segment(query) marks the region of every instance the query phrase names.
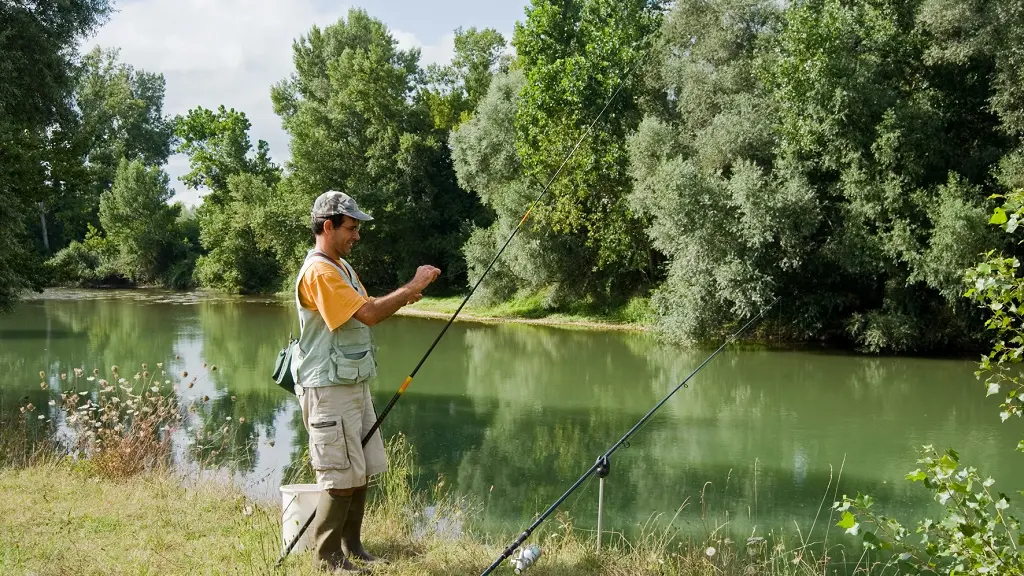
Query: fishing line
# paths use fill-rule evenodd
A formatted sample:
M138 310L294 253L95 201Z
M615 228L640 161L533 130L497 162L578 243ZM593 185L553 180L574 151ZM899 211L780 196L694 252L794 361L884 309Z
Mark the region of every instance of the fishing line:
M641 62L645 62L653 51L649 50L642 57L637 59L627 71L613 93L608 99L601 110L561 163L537 197L533 200L525 213L456 310L385 407L361 441L364 447L369 440L410 385L418 372L482 282L534 210L547 195L552 185L586 138L590 135L594 127L603 116L622 88ZM290 552L308 527L315 516L315 510L301 527L298 533L288 545L275 564L279 566Z
M500 555L480 576L485 576L493 571L519 547L547 517L551 515L567 498L590 478L600 468L606 468L610 458L617 449L627 443L628 439L637 431L680 389L687 386L689 381L734 341L778 302L781 297L777 297L774 301L743 325L739 330L735 332L648 412L618 441L601 456L595 462L573 485L539 517L511 544Z

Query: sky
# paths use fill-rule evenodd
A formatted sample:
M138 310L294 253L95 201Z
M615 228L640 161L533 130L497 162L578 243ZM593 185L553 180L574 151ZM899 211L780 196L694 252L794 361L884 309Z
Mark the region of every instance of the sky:
M510 40L515 22L523 19L527 0L447 0L428 2L413 0L368 0L350 5L316 0L121 0L115 4L116 12L97 33L82 44L83 52L97 45L119 49L121 60L139 69L163 74L166 82L165 115L183 114L196 105L215 110L220 104L246 113L252 125L249 135L254 145L260 139L268 141L273 159L282 165L289 157L288 137L273 111L269 93L271 85L287 77L293 71L291 42L315 24L321 28L337 21L354 5L386 23L401 48L420 47L422 65L451 61L455 27L495 28ZM187 190L177 178L189 170L186 157L174 154L166 166L176 193L174 198L192 206L199 203L202 191Z

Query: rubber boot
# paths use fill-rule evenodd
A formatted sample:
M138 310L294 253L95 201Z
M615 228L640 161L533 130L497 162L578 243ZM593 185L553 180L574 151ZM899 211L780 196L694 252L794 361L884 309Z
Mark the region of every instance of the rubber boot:
M343 529L346 524L350 510L353 496L335 496L324 490L320 494L312 529L312 535L314 547L314 562L319 569L324 569L332 572L345 571L364 572L352 564L346 557L342 547L342 539Z
M349 557L366 562L385 562L366 551L361 542L361 531L365 510L367 487L356 488L352 496L351 506L342 531L342 548Z

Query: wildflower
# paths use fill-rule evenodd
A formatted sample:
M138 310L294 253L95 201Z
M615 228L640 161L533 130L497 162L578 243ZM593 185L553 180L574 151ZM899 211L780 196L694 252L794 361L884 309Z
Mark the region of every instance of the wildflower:
M25 407L26 410L30 412L34 410L35 408L35 407L32 403L28 403Z
M60 374L60 378L62 381L66 381L67 375L66 373L62 373Z
M232 420L232 417L231 416L227 416L226 419L228 421Z
M235 401L236 400L236 396L232 395L231 398L232 401Z
M55 406L56 405L56 401L55 400L51 400L47 403L51 406Z
M710 558L714 556L717 550L713 547L708 547L705 552L708 557Z
M111 367L111 370L115 375L118 371L118 366L115 365Z
M222 433L227 434L229 430L230 429L226 426L222 429Z
M161 362L159 363L158 363L155 365L159 368L163 368L163 363Z
M142 376L141 373L136 373L134 377L135 380L139 380Z
M148 368L148 364L146 363L142 363L142 366L143 370L147 370Z
M94 376L98 376L99 372L99 370L98 368L94 368L93 373Z
M143 373L143 377L145 378L149 378L150 377L150 373L148 371L144 371Z
M212 365L211 367L211 371L215 371L217 370L217 366L216 365Z
M209 396L208 395L204 395L202 398L203 402L207 402L209 400Z
M244 417L240 417L239 419L239 423L245 423L246 419Z
M193 381L194 382L190 382L187 387L190 389L193 387L195 382Z
M74 375L77 379L77 377L81 377L83 373L82 369L77 367L73 369Z
M46 375L44 371L40 371L39 374L39 375L41 379L45 379Z
M275 443L276 443L275 440L272 439L268 441L268 445L271 447L274 447Z
M87 378L88 379L86 380L91 382L95 380L95 378L91 376Z
M166 385L168 385L172 382L169 380L165 380L164 383Z
M40 414L37 418L40 420L42 420L46 418L46 416L42 414Z
M41 389L45 390L47 389L47 385L45 382L41 382L40 385Z
M175 355L175 359L178 360L180 360L180 355Z
M182 374L182 378L186 378L188 377L188 373L187 371L183 371Z
M159 386L153 386L150 388L152 392L157 393L155 392L159 392Z

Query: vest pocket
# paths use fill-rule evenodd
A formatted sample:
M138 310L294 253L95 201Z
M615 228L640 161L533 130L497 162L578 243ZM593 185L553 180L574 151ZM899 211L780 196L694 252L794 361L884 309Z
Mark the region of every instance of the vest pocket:
M341 384L357 384L376 376L376 367L373 352L366 352L362 358L355 359L347 358L339 349L332 349L331 354L332 361L329 367L329 378L332 383Z
M350 462L343 422L340 415L326 415L310 421L309 425L310 447L310 455L314 470L345 469L350 468Z

